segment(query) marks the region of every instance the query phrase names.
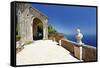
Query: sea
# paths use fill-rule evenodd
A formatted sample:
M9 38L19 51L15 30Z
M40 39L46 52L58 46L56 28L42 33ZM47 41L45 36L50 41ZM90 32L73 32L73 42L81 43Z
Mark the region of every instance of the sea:
M97 38L96 40L96 35L84 35L82 41L83 43L91 46L97 47L97 40L96 42ZM72 41L76 42L76 38L75 35L68 35L64 34L64 38Z

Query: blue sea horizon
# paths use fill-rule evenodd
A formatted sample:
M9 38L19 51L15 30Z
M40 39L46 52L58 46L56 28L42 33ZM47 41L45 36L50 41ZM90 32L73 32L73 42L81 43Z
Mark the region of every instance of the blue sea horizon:
M96 47L97 47L96 40L96 35L84 35L82 41L84 44L90 45ZM64 38L72 41L76 42L76 40L75 35L68 35L64 34Z

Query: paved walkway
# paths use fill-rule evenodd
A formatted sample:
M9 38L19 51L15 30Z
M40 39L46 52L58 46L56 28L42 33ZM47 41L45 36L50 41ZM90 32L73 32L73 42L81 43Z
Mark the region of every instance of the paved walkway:
M54 63L69 62L78 62L79 60L75 58L71 55L70 55L69 51L66 50L62 47L58 45L56 44L58 43L51 41L53 40L37 40L39 41L34 41L34 43L27 45L26 45L22 51L18 53L16 58L17 60L17 65L21 65L36 64L41 64L50 63Z

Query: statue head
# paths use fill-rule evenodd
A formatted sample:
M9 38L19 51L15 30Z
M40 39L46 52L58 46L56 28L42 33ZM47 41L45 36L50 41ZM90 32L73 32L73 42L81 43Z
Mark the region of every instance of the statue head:
M78 32L76 33L80 33L80 29L75 30Z

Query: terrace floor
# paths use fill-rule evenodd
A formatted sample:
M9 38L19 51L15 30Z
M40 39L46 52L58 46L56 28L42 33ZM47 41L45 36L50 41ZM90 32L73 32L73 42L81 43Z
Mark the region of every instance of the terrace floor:
M77 59L71 55L69 51L65 49L61 46L57 45L57 42L55 42L51 40L37 40L39 41L35 41L31 44L25 45L23 50L17 54L16 59L17 66L18 65L22 65L35 64L39 64L54 63L69 62L77 62L81 61Z

